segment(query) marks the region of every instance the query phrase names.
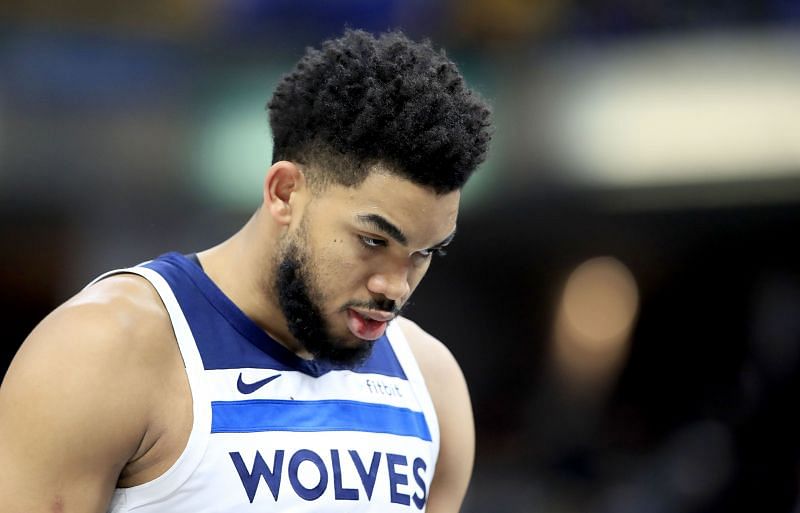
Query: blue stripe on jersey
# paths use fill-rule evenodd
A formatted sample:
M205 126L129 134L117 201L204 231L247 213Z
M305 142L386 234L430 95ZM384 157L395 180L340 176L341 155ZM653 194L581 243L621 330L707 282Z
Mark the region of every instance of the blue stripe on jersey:
M164 277L174 292L193 334L206 370L219 369L258 368L278 370L296 370L312 376L320 376L338 368L323 362L311 361L300 358L270 337L235 305L197 265L179 253L169 253L143 265L154 270ZM360 373L371 373L407 379L405 374L385 335L375 342L371 356L362 366L351 370Z
M247 400L243 401L212 401L212 433L238 433L272 431L318 432L325 431L355 431L390 434L416 437L428 442L432 440L425 417L422 412L386 405L344 400L293 401L280 400Z

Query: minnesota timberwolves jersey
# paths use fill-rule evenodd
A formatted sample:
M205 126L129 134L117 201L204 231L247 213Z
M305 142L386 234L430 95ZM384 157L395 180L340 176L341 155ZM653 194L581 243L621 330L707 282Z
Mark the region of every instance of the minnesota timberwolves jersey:
M227 298L197 265L178 253L171 253L140 266L107 273L135 273L147 279L158 292L168 312L185 365L193 401L193 426L187 445L175 464L156 480L137 486L114 491L110 513L161 513L378 512L383 513L424 511L439 449L438 425L433 406L419 369L399 327L392 322L383 337L376 342L371 357L360 367L349 370L299 358L267 335Z

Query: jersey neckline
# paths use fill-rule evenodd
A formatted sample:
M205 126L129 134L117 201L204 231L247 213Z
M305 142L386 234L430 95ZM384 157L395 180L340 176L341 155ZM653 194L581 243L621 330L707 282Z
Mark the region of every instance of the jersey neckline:
M318 377L332 370L349 370L349 368L322 361L302 359L273 338L244 313L213 281L202 268L181 253L175 252L170 252L159 257L158 260L168 261L184 272L209 302L227 321L235 329L258 348L273 358L287 366L309 375Z

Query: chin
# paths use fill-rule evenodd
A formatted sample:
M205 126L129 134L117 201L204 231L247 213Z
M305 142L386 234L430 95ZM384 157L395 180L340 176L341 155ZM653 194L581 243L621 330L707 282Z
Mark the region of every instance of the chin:
M317 348L313 353L315 358L326 361L337 366L351 369L359 367L368 360L372 353L374 341L357 338L348 332L348 338L337 338L335 342L330 342L324 347Z
M348 330L344 336L334 338L337 342L336 341L335 347L338 349L356 349L365 345L371 345L374 341L359 338L352 334Z

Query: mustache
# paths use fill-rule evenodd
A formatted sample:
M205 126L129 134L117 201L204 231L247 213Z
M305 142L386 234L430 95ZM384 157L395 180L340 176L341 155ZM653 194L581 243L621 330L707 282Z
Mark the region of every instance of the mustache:
M403 311L408 304L408 302L403 305L397 305L396 301L388 299L382 300L358 301L351 301L345 304L341 309L341 312L353 307L360 308L388 313L397 316Z

